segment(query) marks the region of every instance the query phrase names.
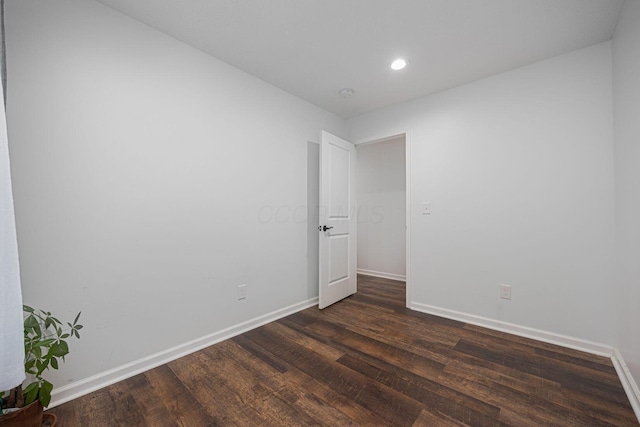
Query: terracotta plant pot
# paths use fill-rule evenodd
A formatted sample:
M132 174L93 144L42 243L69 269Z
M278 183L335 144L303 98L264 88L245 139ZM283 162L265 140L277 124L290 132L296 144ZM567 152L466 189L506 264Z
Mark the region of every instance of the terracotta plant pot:
M43 419L43 408L39 401L36 401L17 411L1 415L0 416L0 427L41 427Z
M42 427L56 427L57 423L57 417L55 414L49 413L44 413L43 416Z

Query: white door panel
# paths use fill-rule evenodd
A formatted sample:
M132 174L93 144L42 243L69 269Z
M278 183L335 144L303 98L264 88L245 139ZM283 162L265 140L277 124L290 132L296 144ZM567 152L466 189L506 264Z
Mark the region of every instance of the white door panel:
M356 223L355 180L356 153L354 145L323 130L321 137L320 150L320 226L319 260L320 270L319 308L324 308L356 292Z

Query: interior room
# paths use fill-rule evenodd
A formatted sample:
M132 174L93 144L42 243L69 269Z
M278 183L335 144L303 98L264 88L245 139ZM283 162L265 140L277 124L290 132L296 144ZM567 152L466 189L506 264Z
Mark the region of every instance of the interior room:
M338 326L322 322L323 313L342 313L380 299L380 316L402 314L408 334L418 333L427 324L513 343L513 352L540 342L536 357L551 350L592 367L605 361L627 402L628 415L599 421L611 425L634 425L640 417L640 103L640 2L636 0L374 0L287 1L231 0L3 0L6 61L6 138L2 193L3 287L15 282L23 304L48 310L70 323L81 310L81 339L74 339L62 366L45 374L53 386L49 408L63 422L65 404L99 405L91 393L111 396L144 373L166 370L167 364L201 360L200 350L217 360L235 345L261 351L296 325L298 334L327 332L318 354L338 355L327 347L329 340L356 340ZM357 195L357 222L347 276L358 281L358 293L319 311L322 274L323 210L323 131L355 146L356 163L351 188ZM432 413L426 404L410 422L422 425L489 425ZM278 375L293 376L276 347L267 357ZM356 416L317 391L315 404ZM397 306L384 303L385 286L402 293ZM497 418L506 425L524 425L526 417L513 411L513 418ZM584 401L566 411L589 415ZM392 70L392 60L404 58L405 68ZM376 424L364 416L354 423Z

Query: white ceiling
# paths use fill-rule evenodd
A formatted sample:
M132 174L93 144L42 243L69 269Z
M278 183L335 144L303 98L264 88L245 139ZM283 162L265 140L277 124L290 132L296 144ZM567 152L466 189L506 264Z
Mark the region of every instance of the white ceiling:
M98 1L303 99L345 118L349 118L385 106L438 91L611 39L624 0L98 0ZM408 58L409 66L400 72L391 71L388 64L398 56ZM339 89L350 87L356 92L350 99L340 98Z

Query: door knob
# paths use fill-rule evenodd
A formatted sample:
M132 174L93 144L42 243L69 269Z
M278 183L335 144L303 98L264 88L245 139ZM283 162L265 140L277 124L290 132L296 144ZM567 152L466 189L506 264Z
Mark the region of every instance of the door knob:
M334 227L327 227L325 224L322 228L323 229L321 230L326 232L328 230L332 229Z

